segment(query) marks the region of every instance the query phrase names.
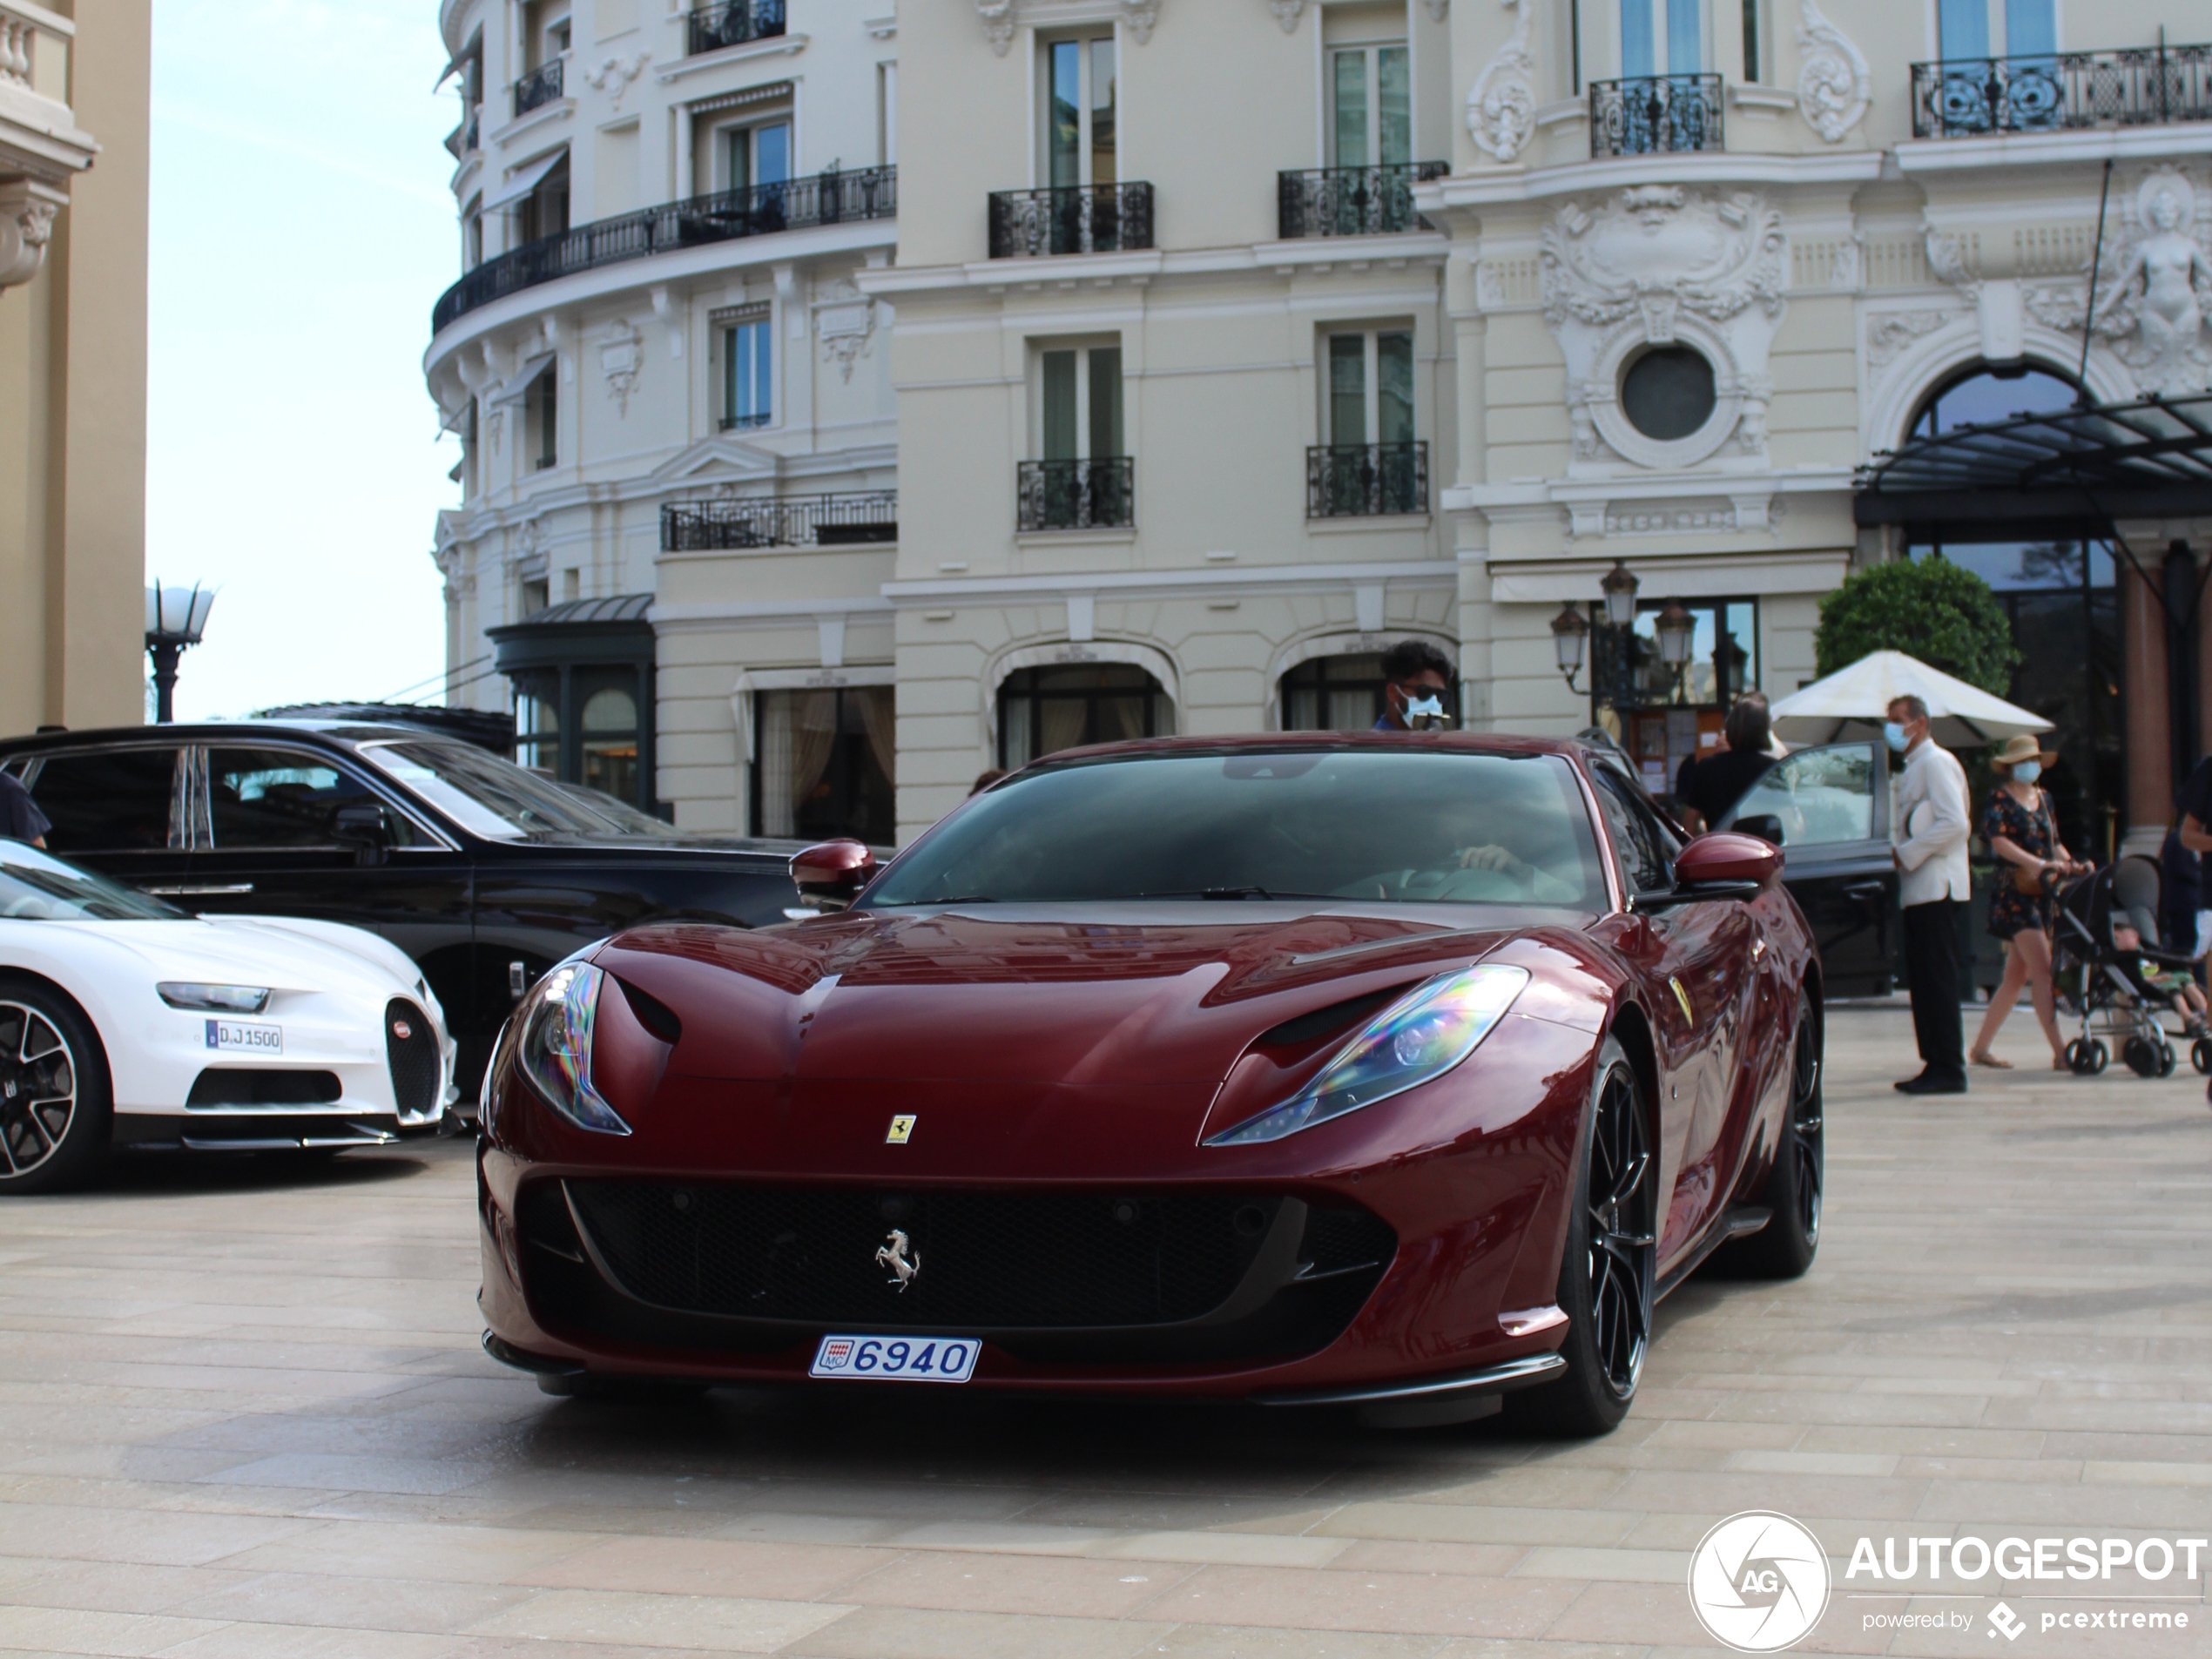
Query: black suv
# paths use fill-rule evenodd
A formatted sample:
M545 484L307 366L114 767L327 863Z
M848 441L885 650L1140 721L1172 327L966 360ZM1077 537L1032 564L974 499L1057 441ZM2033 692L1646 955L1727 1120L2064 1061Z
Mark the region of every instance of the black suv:
M571 951L644 919L689 919L753 927L783 921L798 900L787 867L793 845L685 835L603 797L563 787L457 739L401 725L289 720L56 732L0 742L0 766L21 779L52 826L46 840L53 853L202 913L293 914L362 926L391 940L415 959L443 1005L460 1049L456 1079L463 1101L472 1101L498 1030L527 986Z

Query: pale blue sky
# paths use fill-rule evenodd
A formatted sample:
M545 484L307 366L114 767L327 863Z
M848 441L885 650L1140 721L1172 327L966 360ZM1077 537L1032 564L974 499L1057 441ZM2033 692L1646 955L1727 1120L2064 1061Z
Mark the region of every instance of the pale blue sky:
M428 556L438 509L457 503L455 442L442 435L419 369L434 299L456 274L457 245L442 138L459 118L456 95L430 89L443 63L434 0L153 0L148 575L220 586L204 644L185 657L176 705L179 719L236 715L280 701L377 697L438 673L443 664L442 583Z

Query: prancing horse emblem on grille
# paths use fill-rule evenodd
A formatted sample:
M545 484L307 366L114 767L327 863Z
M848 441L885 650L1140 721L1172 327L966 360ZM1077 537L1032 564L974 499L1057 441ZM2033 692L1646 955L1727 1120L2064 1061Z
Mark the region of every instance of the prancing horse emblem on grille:
M895 1278L886 1283L895 1283L901 1293L919 1274L920 1264L918 1251L909 1255L910 1241L905 1231L894 1229L888 1234L887 1244L877 1249L874 1253L875 1264L891 1268Z

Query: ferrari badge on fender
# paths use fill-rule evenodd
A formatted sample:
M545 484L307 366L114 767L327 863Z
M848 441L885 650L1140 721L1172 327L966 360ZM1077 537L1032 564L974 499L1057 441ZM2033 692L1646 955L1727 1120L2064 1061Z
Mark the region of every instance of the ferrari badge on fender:
M896 1115L891 1119L886 1139L886 1144L900 1145L907 1143L917 1121L916 1115L903 1114Z

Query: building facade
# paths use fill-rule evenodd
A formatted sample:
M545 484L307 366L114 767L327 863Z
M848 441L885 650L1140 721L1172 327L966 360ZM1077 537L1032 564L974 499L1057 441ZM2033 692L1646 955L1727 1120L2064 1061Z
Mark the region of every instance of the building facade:
M0 732L26 732L44 725L103 725L143 718L150 19L148 0L115 0L93 6L0 0Z
M2212 383L2202 309L2212 292L2212 67L2187 14L2148 2L2063 13L2055 0L1880 0L1832 17L1799 0L914 0L873 19L826 0L789 0L780 67L723 46L621 84L678 87L643 125L678 149L658 176L678 204L701 178L696 111L747 77L841 85L840 150L898 165L896 214L810 266L799 228L545 281L483 306L475 361L453 323L433 345L433 383L451 418L474 390L479 461L506 469L447 529L457 671L483 654L482 629L536 604L638 591L658 673L658 792L684 822L772 833L880 833L883 783L903 840L957 804L979 770L1117 735L1370 724L1380 651L1409 636L1432 640L1458 664L1460 715L1472 726L1558 734L1607 725L1662 788L1746 687L1783 695L1811 678L1818 603L1853 567L1894 557L1950 557L1993 580L2027 655L2014 694L2060 723L2059 792L2068 839L2101 852L2165 823L2173 766L2205 732L2204 630L2165 601L2175 556L2202 565L2200 523L2027 522L1986 512L1871 513L1859 469L1914 436L2020 411L2185 394ZM739 440L704 429L715 406L714 308L741 303L719 260L761 260L781 374L840 383L851 334L878 420L866 469L824 421ZM483 410L573 351L585 448L537 472L492 459ZM801 491L896 486L884 542L827 546L799 531L693 552L685 526L759 520ZM592 451L641 296L665 293L667 343L643 338L632 402L684 383L634 462ZM507 138L499 192L512 193L545 146ZM1606 623L1606 580L1634 585L1633 624ZM638 23L672 41L720 8ZM1556 638L1580 629L1586 665L1563 674ZM511 34L536 10L477 6ZM594 105L570 142L620 118Z

